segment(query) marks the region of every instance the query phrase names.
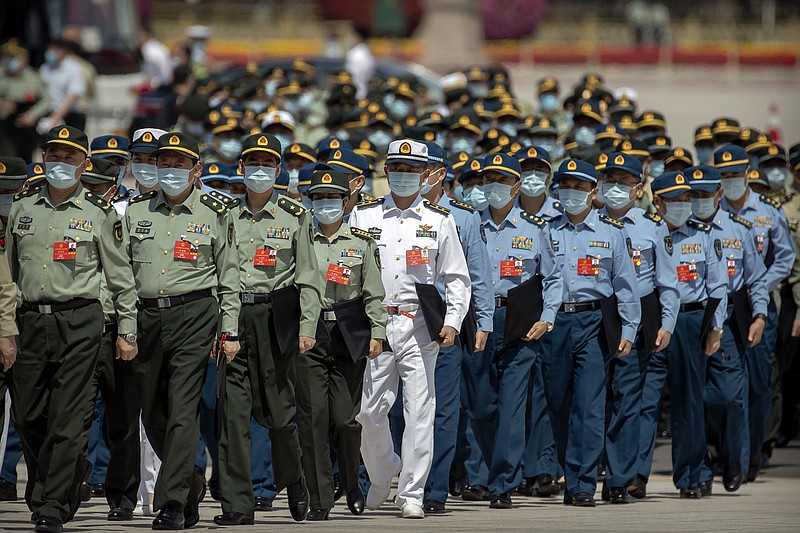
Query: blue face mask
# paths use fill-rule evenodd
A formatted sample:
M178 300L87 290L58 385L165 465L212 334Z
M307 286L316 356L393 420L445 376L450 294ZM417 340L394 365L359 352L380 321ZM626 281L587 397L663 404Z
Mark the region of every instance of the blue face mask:
M692 213L692 202L666 202L666 211L663 216L670 224L676 227L680 227L684 225Z
M496 209L500 209L508 205L512 199L511 194L512 186L501 183L494 183L484 186L484 191L490 206Z
M708 220L713 216L716 210L714 197L709 198L691 198L691 210L694 216L701 220Z
M158 184L158 171L155 165L144 163L132 163L131 165L133 174L137 182L142 186L147 188L151 188Z
M526 196L533 197L537 197L545 193L546 184L545 183L548 176L548 172L538 171L527 171L522 173L521 177L522 179L521 192Z
M505 122L498 125L498 130L510 137L517 137L517 127L515 123L511 122Z
M463 192L463 187L461 184L457 184L454 189L453 193L456 200L460 202L464 202L465 200Z
M397 196L404 198L415 196L420 192L420 174L409 172L388 172L389 189Z
M375 146L376 150L380 153L386 152L390 143L392 138L390 134L382 130L377 130L368 134L368 140Z
M574 215L578 215L584 212L589 207L588 202L588 198L590 193L574 189L559 189L559 200L568 214Z
M189 186L189 178L190 170L186 169L168 168L158 168L158 177L161 189L164 193L170 196L177 196L186 191Z
M487 208L489 204L482 186L480 185L476 185L466 190L464 194L464 201L479 210L482 211Z
M75 175L78 167L61 162L45 162L46 174L46 179L49 185L57 189L64 190L73 187L77 182Z
M607 206L613 209L622 209L632 202L630 198L631 187L617 184L609 184L603 183L601 187L601 193Z
M342 218L344 213L343 204L342 199L332 198L322 198L324 199L313 200L312 203L314 217L322 224L330 224L334 223Z
M45 63L50 66L54 67L58 61L58 57L55 51L47 49L44 56Z
M655 160L652 161L648 171L648 174L654 178L659 176L664 173L665 167L665 160Z
M787 169L783 167L776 167L766 170L765 172L770 188L775 189L779 189L786 186Z
M242 142L237 139L222 139L219 144L219 152L225 159L230 160L234 160L238 158L241 152L242 148Z
M559 107L559 103L558 96L554 93L545 93L539 97L541 109L544 112L551 113L557 111Z
M411 110L411 104L408 100L396 99L389 105L389 110L393 117L397 119L404 119L410 114Z
M247 188L257 193L264 193L274 185L276 177L277 167L251 166L244 166L244 183Z
M698 164L713 164L713 160L714 148L697 148L696 150L698 158Z
M292 143L290 135L284 134L276 134L274 135L280 143L281 147L281 153L289 147Z
M531 145L538 146L544 149L553 157L557 147L557 143L556 140L547 138L531 138Z
M468 137L458 136L454 136L451 141L451 150L454 152L465 152L468 154L472 155L475 149L476 143L476 139Z
M596 133L588 127L584 126L579 128L575 132L574 137L576 141L581 147L586 148L594 145L596 140Z
M735 201L741 199L745 194L747 190L746 181L744 177L738 177L734 178L730 178L722 179L721 182L724 196L729 200Z

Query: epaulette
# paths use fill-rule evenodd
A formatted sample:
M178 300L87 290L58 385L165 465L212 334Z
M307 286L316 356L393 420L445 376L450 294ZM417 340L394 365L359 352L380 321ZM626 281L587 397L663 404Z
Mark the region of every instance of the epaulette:
M360 202L368 202L376 199L372 196L367 194L361 193L360 196Z
M365 207L369 207L377 205L382 205L385 200L384 196L379 198L365 199L357 203L356 205L361 208Z
M703 232L710 233L712 228L710 225L694 220L690 219L686 223L687 227L691 227Z
M564 210L562 205L558 201L554 201L553 206L556 209L560 212L563 213Z
M121 193L113 197L110 201L112 204L129 198L132 197L132 191L130 190L125 191L127 192Z
M454 200L450 200L450 204L455 207L466 210L472 212L476 212L477 208L469 204L462 202Z
M438 204L428 201L424 201L423 203L425 207L444 215L449 217L450 210Z
M770 205L776 208L776 209L780 209L781 208L781 204L777 201L769 197L764 195L760 195L759 197L761 201Z
M234 198L228 203L228 207L231 208L237 207L241 205L242 201L238 198Z
M643 216L648 219L651 220L656 223L659 224L663 221L663 219L660 215L646 211Z
M753 224L749 221L742 217L734 213L729 213L729 216L732 220L741 224L749 229L753 228Z
M611 217L606 215L600 214L599 217L600 220L606 223L614 226L618 228L624 228L624 224L621 222Z
M17 193L14 197L14 201L24 198L32 196L40 192L42 188L41 186L36 186L38 187L33 187L21 192Z
M365 240L373 240L374 238L372 234L359 228L353 227L351 225L350 230L352 235L359 237Z
M287 212L299 218L301 216L305 213L306 209L302 206L284 197L283 197L278 200L278 206L285 210Z
M208 194L215 199L222 202L226 205L230 207L231 203L233 200L232 198L214 190L209 192Z
M94 194L90 192L85 192L85 199L101 208L104 212L108 212L109 210L114 209L112 205L101 197Z
M200 198L201 202L212 210L219 214L225 213L228 209L228 205L225 203L212 197L207 194L201 194Z
M529 222L538 226L542 226L546 223L545 219L532 214L526 211L522 211L520 215L523 219Z
M133 204L142 201L150 199L157 195L157 191L153 190L133 197L130 199L129 204Z

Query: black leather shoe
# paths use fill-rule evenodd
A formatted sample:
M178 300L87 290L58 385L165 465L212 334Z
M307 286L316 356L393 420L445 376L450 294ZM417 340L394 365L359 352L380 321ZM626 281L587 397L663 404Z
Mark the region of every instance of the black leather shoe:
M180 530L184 528L185 522L183 513L174 507L168 506L162 508L157 517L153 520L152 527L153 530Z
M633 482L627 488L629 495L634 498L639 499L644 499L646 496L646 491L647 481L641 475L637 475Z
M708 497L712 495L713 489L713 480L709 480L700 483L698 487L701 497Z
M69 513L66 520L68 522L75 516L82 501L88 501L91 497L91 486L85 482L92 470L92 464L82 455L77 458L75 471L71 487L68 495Z
M572 496L568 494L565 491L563 499L563 504L567 506L569 506L573 505L573 501Z
M199 511L199 505L205 494L206 485L203 476L195 470L192 476L189 492L187 498L187 502L183 510L184 528L188 529L194 526L198 523L200 518Z
M723 484L726 491L731 492L737 491L741 486L744 480L743 472L738 464L737 467L725 468L723 472Z
M606 472L605 468L598 470L597 481L598 482L605 482Z
M341 479L339 473L333 475L334 487L334 502L338 501L344 494L344 489L341 483Z
M0 501L17 501L17 496L16 485L9 482L1 478L0 479Z
M110 509L107 515L107 521L128 521L133 519L133 510L117 507Z
M561 491L560 486L555 481L553 477L548 474L540 474L534 478L533 491L540 497L549 497L558 495Z
M588 493L583 492L575 494L572 498L572 505L576 507L595 507L596 503L592 495Z
M219 482L218 478L212 475L207 484L208 492L213 500L220 501L221 497L221 491Z
M490 501L490 495L487 487L480 485L475 485L473 486L469 486L464 489L461 496L464 501Z
M41 517L36 521L35 530L37 532L52 532L59 533L63 531L63 525L60 519L51 517Z
M510 492L507 492L491 497L491 501L489 507L493 509L512 509L512 502Z
M347 505L350 511L354 515L359 515L363 514L365 507L365 499L363 494L360 489L361 488L356 488L348 493L347 498Z
M303 474L298 481L287 486L287 496L289 508L292 518L296 521L303 521L308 513L310 497Z
M254 520L253 516L244 515L244 514L236 512L230 512L215 516L213 520L215 524L222 526L254 525Z
M91 497L106 497L106 486L102 482L97 484L91 484Z
M761 462L762 458L761 453L758 453L750 456L750 464L747 476L747 482L753 482L757 479L761 466Z
M85 502L90 500L92 496L91 489L91 484L84 482L80 484L79 493L80 491L79 498L81 502Z
M255 497L255 511L264 512L269 512L273 511L273 501L265 497Z
M438 515L445 514L445 504L436 500L425 500L423 504L423 509L426 515L432 514L433 515Z
M699 487L694 488L681 488L679 494L681 499L702 499L702 494Z
M610 503L615 504L630 504L630 497L626 489L617 487L612 487L609 491L609 499Z
M312 509L307 513L306 520L311 521L325 521L329 519L330 509Z
M529 497L533 495L534 489L534 478L524 478L522 482L516 489L516 493L520 495Z
M449 492L453 497L461 496L467 485L467 477L465 465L462 463L454 463L451 466L449 473Z

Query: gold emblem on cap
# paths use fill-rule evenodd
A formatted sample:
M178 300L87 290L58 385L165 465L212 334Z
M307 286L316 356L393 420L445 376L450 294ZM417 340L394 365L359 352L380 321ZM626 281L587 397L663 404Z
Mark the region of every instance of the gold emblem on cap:
M59 138L66 139L70 137L69 131L67 128L63 128L59 131L58 136Z
M417 118L413 116L409 116L406 120L406 124L409 126L412 126L416 125L417 121ZM385 119L385 113L382 113L384 116Z
M745 128L741 130L740 137L743 138L749 138L750 134L751 136L751 132L750 128Z
M435 133L432 131L427 131L426 133L425 131L424 137L426 141L433 141L435 138Z
M503 160L502 156L498 154L499 155L495 155L492 161L493 164L496 165L502 164Z
M42 167L41 166L37 164L38 165L34 166L33 170L35 174L41 174L44 172Z
M658 137L656 140L656 144L660 146L662 146L666 145L666 138L662 137Z
M301 150L301 149L300 145L296 144L293 144L290 148L290 153L291 153L295 154L300 152Z
M771 155L777 155L779 150L778 150L777 146L773 144L774 145L770 145L768 149L768 153Z
M93 169L93 164L91 160L90 159L87 163L85 170L88 171L92 171Z
M573 171L577 169L577 164L574 160L570 160L567 164L567 168L568 170Z
M498 131L495 129L491 129L486 133L487 138L492 139L493 139L497 138L498 134Z
M676 148L674 152L674 156L679 157L683 157L685 154L684 150L681 148Z
M605 153L601 153L598 158L598 162L601 164L606 164L608 160L608 155Z
M549 119L545 118L542 118L540 122L540 126L543 127L550 127L550 123Z
M211 123L215 123L219 121L220 117L220 113L218 111L214 110L209 113L209 120Z
M333 155L333 159L337 160L341 159L342 155L342 153L340 150L336 150Z
M717 124L718 124L719 127L723 127L727 126L727 121L724 119L720 119L722 120L719 120Z
M695 179L702 179L703 177L703 173L701 169L695 169L692 176Z
M470 170L476 171L480 170L480 162L477 160L473 160L470 166Z
M211 164L209 167L209 173L212 174L217 174L219 173L219 169L218 165L214 164Z
M336 149L340 147L340 143L338 139L333 139L330 143L330 148L332 149Z
M381 111L376 114L376 119L379 120L385 120L387 119L387 115L385 112Z
M538 157L538 153L536 149L534 148L530 148L528 151L528 157L533 158Z
M606 132L612 133L616 133L616 128L613 124L609 124L606 129Z
M758 137L758 142L766 142L767 140L767 135L765 134L760 134Z
M649 113L649 112L644 114L644 119L647 120L652 120L654 117L653 113Z
M469 155L465 152L461 152L459 155L459 161L466 161L469 159Z
M6 165L1 162L0 163L0 174L4 174L5 173L7 169Z
M267 146L268 144L268 139L263 135L257 139L257 145L260 146Z
M332 181L332 176L328 173L327 173L322 176L321 181L323 183L331 183Z
M377 113L380 109L380 105L376 102L371 102L368 106L367 110L371 113Z
M759 178L759 174L758 170L754 170L751 170L749 174L749 178L753 180L757 180Z
M441 116L438 112L433 112L430 117L431 119L436 120L441 120L442 117Z
M463 115L459 117L459 121L458 121L460 125L466 125L470 123L469 117L467 115Z
M632 143L629 141L624 141L622 145L622 149L625 150L631 150L632 148Z
M107 144L108 148L110 148L114 149L118 147L118 143L116 139L114 138L110 138Z
M617 155L614 160L614 164L617 165L623 165L625 162L624 156L620 155Z
M724 162L728 162L731 161L732 157L732 155L730 152L726 151L722 153L722 159Z
M180 145L180 140L178 136L177 135L173 135L169 138L168 143L170 145Z
M410 154L412 150L410 144L406 142L402 143L399 150L401 154Z
M142 137L142 141L148 143L152 142L153 138L152 134L149 132L145 132L143 136Z
M359 148L363 150L367 150L371 148L370 143L370 141L365 139L366 140L362 140L359 145Z
M683 175L679 174L675 177L675 183L678 184L684 184L685 180Z
M592 108L590 104L588 103L584 103L581 107L581 112L585 112L584 113L593 111L592 110Z

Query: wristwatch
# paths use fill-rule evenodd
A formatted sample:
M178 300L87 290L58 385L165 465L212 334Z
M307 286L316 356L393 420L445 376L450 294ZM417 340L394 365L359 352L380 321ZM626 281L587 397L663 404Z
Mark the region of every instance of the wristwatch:
M545 322L545 323L547 326L547 332L551 332L553 329L554 325L548 322Z
M724 330L723 328L713 328L713 331L719 334L721 340Z
M127 342L132 344L137 342L137 335L133 333L128 333L130 334L120 334L117 336L123 339Z
M754 320L761 319L765 321L765 322L767 321L767 317L765 314L761 313L757 313L753 318Z
M232 332L226 332L222 333L226 336L226 341L235 342L239 340L238 336L238 332L234 331L230 331Z

